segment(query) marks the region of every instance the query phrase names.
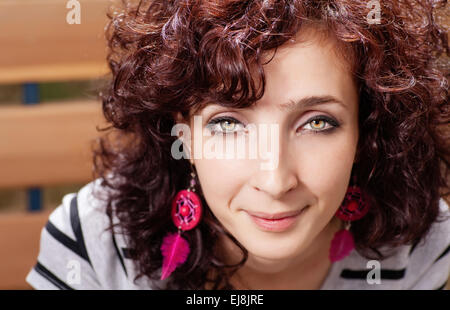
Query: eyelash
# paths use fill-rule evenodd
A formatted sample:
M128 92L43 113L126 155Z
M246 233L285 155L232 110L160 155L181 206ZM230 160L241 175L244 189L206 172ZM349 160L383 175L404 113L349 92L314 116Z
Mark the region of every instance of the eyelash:
M206 126L211 132L223 132L219 130L215 130L213 127L218 124L219 124L223 121L227 121L236 123L237 124L242 124L241 122L232 117L228 117L224 116L225 117L218 117L214 119L210 120ZM237 131L234 131L230 132L224 132L222 133L229 134L233 134Z
M324 115L319 115L321 116L317 116L313 117L307 121L304 125L310 124L311 122L316 121L324 121L332 126L333 127L327 128L329 129L313 130L315 129L307 130L315 134L320 133L326 134L329 133L340 126L340 124L335 120ZM214 130L213 126L219 124L223 121L227 121L238 124L242 124L241 122L232 117L229 117L225 116L223 117L218 117L209 121L206 127L213 132L222 132L225 134L233 134L237 132L235 131L227 132Z
M324 121L330 125L332 126L326 129L316 130L313 129L311 130L308 130L314 134L323 133L321 134L326 134L330 133L340 126L339 122L334 119L331 118L324 115L319 115L321 116L316 116L309 119L305 124L305 125L309 124L314 121Z

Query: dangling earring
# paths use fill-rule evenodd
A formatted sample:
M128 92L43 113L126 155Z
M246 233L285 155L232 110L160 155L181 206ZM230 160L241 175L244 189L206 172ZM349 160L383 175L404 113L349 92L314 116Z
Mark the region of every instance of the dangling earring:
M195 192L195 187L196 183L195 178L196 175L192 168L190 185L187 190L182 190L178 192L172 201L172 209L171 213L172 221L178 229L178 233L168 233L164 238L160 249L163 257L163 263L161 277L161 281L168 277L174 270L185 262L190 252L189 242L181 236L182 231L187 231L195 228L198 224L202 216L202 206L200 198Z
M354 248L354 239L352 233L350 232L351 222L360 219L366 215L370 207L367 199L359 186L356 185L356 177L353 175L352 183L348 188L344 199L341 205L335 215L341 220L345 221L345 228L335 233L335 234L331 243L329 254L329 258L331 262L339 261L349 255Z

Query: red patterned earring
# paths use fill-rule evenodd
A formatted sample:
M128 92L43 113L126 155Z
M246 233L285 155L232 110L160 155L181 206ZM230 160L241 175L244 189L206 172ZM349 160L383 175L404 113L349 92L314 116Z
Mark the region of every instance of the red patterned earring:
M353 175L352 183L348 188L344 199L341 205L335 215L340 219L346 222L345 224L345 228L335 233L335 234L331 243L329 254L329 258L331 262L339 261L349 255L354 248L354 238L350 231L351 222L360 219L366 215L370 207L368 201L360 187L356 185L356 177Z
M163 263L161 276L161 280L166 279L174 270L185 262L190 252L189 242L181 236L182 231L187 231L195 228L198 224L202 216L202 206L200 198L195 192L195 187L196 183L195 178L196 174L192 171L190 185L187 190L182 190L178 192L172 201L172 209L171 213L172 221L178 229L178 233L168 233L164 238L160 249L163 257Z

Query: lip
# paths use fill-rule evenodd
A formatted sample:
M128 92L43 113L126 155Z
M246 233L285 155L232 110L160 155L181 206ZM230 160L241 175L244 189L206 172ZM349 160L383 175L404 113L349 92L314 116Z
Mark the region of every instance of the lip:
M261 229L266 231L279 232L285 231L293 225L306 208L301 209L303 210L296 210L298 211L270 214L257 212L253 212L247 211L247 213L256 225Z
M256 217L269 220L276 220L294 216L299 215L303 210L302 208L301 210L297 210L288 212L276 213L271 214L269 213L257 212L247 211L250 215Z

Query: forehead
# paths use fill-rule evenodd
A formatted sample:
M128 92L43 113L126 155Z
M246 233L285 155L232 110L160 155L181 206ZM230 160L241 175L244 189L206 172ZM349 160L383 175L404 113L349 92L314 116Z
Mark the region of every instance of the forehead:
M263 67L266 83L263 97L248 108L252 110L267 107L287 111L290 109L283 109L288 104L310 97L333 97L344 103L357 101L357 87L356 78L352 73L351 52L350 47L340 42L322 26L306 26L291 39L276 49L267 51L262 54L261 62ZM204 100L191 115L210 110L217 110L221 108L220 103ZM256 68L251 66L251 74L256 77ZM254 77L254 82L258 85L259 79Z
M347 62L336 50L338 46L332 39L328 39L323 37L315 38L308 34L308 39L286 44L280 47L272 60L264 68L267 82L265 92L260 104L273 104L274 102L281 106L286 102L304 97L331 95L345 102L353 99L356 90L356 86L353 75Z

